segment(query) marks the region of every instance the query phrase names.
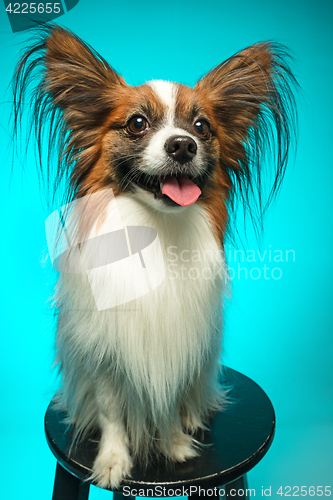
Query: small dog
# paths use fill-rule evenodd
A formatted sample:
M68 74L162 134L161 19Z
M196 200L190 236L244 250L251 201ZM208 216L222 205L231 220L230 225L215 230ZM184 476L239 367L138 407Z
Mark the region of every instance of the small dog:
M133 459L147 461L153 452L182 463L200 453L200 445L192 434L206 426L210 414L223 406L225 395L218 381L222 333L222 292L227 276L223 255L223 244L238 200L242 200L251 217L258 220L279 189L284 174L291 142L295 134L296 113L293 91L296 81L287 63L288 55L282 45L265 42L252 45L223 62L198 81L194 88L167 81L154 81L135 87L127 85L102 57L70 31L55 25L40 28L37 42L26 51L19 63L14 78L14 128L18 133L26 98L31 88L32 122L37 138L39 158L43 159L42 139L47 133L49 150L46 169L40 164L40 174L55 197L62 188L69 206L79 200L90 200L83 211L75 209L70 222L78 249L86 241L120 228L140 227L152 228L158 236L158 253L165 267L163 276L156 285L128 300L128 291L138 285L139 269L128 259L129 281L122 279L123 271L108 262L91 265L88 272L61 272L56 293L56 304L58 309L57 360L64 380L59 402L68 413L78 439L94 428L101 429L99 452L94 465L92 479L102 488L117 488L125 476L130 475ZM272 151L273 186L265 206L262 201L262 171L267 149ZM96 306L96 290L101 298L116 297L116 304ZM50 166L55 151L59 159L54 171ZM119 214L122 226L114 226ZM98 253L96 245L90 253Z

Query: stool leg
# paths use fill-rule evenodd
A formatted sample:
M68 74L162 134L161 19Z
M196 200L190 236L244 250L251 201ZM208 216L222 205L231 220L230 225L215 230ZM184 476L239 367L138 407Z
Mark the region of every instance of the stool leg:
M56 473L53 493L52 500L88 500L89 492L89 483L84 482L77 478L66 470L57 462Z
M247 497L246 492L248 488L247 476L245 475L232 482L227 484L224 486L225 492L225 497L228 498L232 498L236 500L240 500L243 499Z

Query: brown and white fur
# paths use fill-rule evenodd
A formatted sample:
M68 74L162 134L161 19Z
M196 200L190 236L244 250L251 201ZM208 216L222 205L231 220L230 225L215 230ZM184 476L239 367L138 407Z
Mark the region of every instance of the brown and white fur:
M222 291L227 275L223 258L223 245L230 217L239 198L255 219L255 198L259 215L265 211L260 191L265 151L275 144L274 183L268 198L269 203L280 186L294 129L294 100L290 88L295 82L286 62L287 56L282 46L264 42L248 47L212 70L192 88L176 83L156 80L137 87L130 86L92 49L69 31L57 26L40 29L39 40L23 55L14 78L15 130L18 134L25 97L33 87L32 113L39 149L44 135L48 133L49 163L56 149L59 160L53 171L47 165L46 186L57 195L59 185L65 186L65 201L71 201L111 188L124 226L149 226L157 230L167 275L159 286L133 301L107 309L97 310L87 273L76 274L60 273L56 297L58 311L57 358L63 381L60 403L67 410L70 422L75 422L77 439L93 428L101 428L101 442L92 477L100 487L118 487L124 477L130 474L134 458L147 461L152 453L158 453L174 461L184 461L198 455L200 447L192 434L205 426L210 413L223 405L223 392L218 382L219 363L222 335ZM163 193L163 184L171 177L190 179L202 192L195 202L182 206ZM105 295L125 293L112 266L106 266L94 275L94 286L101 289ZM90 212L90 223L83 230L88 238L107 227L113 212L106 204ZM175 137L180 139L180 146L169 145ZM173 255L170 268L170 247Z

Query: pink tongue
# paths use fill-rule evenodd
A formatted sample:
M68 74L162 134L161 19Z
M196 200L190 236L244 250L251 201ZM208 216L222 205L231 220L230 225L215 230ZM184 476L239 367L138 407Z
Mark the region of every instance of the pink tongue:
M175 177L169 176L163 181L162 194L166 195L178 204L185 207L191 205L196 202L201 193L200 188L193 182L188 178L184 176Z

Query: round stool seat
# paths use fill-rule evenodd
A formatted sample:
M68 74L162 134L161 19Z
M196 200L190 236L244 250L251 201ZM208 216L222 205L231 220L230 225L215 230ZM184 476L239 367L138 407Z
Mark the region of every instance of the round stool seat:
M264 391L252 380L236 371L229 368L223 368L223 383L230 388L228 397L230 402L225 409L212 417L209 431L198 433L198 440L209 446L204 446L199 456L182 463L167 465L164 459L154 460L147 469L141 468L139 463L134 464L130 478L124 478L120 490L129 495L153 496L152 491L163 491L163 496L169 496L176 490L182 488L182 495L188 495L186 488L198 486L208 489L228 484L243 476L261 460L268 450L273 440L275 427L275 416L273 406ZM60 466L82 481L91 474L93 464L97 455L99 435L90 435L69 452L72 440L71 430L64 422L65 414L55 410L52 400L45 415L45 430L48 443ZM191 488L191 493L195 493L195 488ZM161 496L159 492L156 496Z

